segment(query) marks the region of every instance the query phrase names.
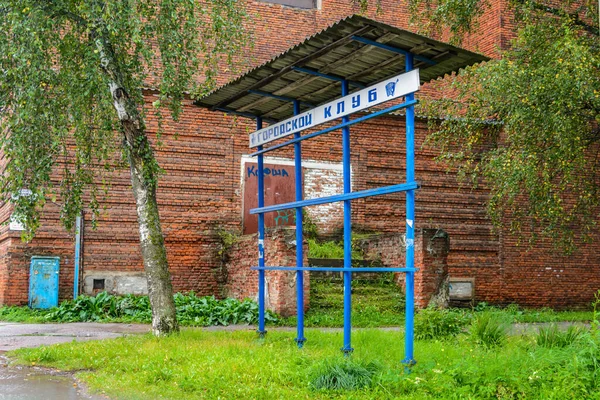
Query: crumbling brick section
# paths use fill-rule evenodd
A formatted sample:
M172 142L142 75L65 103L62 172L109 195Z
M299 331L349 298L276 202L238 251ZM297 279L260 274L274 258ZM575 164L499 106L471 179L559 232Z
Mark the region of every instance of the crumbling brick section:
M422 308L426 307L430 304L441 307L447 307L448 303L448 267L447 258L449 251L449 239L447 234L443 230L429 229L416 230L415 245L415 267L419 269L415 274L415 303L417 307Z
M435 229L418 229L415 233L415 267L419 269L415 274L415 303L417 307L423 308L432 303L443 308L448 305L448 267L447 258L449 251L449 242L448 235L443 230ZM374 260L386 267L395 268L403 268L405 264L405 243L404 234L395 233L375 235L363 239L358 243L364 253L369 260ZM405 282L405 273L395 273L395 280L404 290Z
M227 296L239 299L250 298L256 300L258 296L258 272L250 268L258 264L258 243L256 234L242 236L230 249L226 269L228 277L225 289ZM296 271L266 271L266 284L267 288L266 303L267 308L283 316L296 315ZM265 265L270 266L296 266L296 258L295 228L275 228L267 230L265 240ZM307 310L309 305L309 293L310 289L309 274L304 272L304 309ZM307 265L307 247L304 243L304 258L303 265Z

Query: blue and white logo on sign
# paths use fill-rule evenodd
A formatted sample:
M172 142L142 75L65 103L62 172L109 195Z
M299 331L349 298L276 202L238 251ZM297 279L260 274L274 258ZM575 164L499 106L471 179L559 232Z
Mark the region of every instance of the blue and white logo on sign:
M388 97L394 96L396 85L397 84L399 80L397 78L396 81L391 82L387 83L385 87L386 91Z

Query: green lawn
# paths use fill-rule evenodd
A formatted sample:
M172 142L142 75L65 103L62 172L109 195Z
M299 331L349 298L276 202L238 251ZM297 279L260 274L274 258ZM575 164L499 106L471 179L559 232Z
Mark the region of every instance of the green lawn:
M351 359L357 362L373 362L380 367L369 387L352 391L313 390L310 385L315 371L322 369L324 363L344 363L344 358L339 350L342 344L342 334L337 332L322 332L312 329L307 330L308 341L302 350L296 349L293 332L270 331L264 341L259 341L252 331L224 332L209 332L198 329L185 329L180 335L159 339L149 336L139 336L94 342L62 344L34 349L23 349L9 354L25 364L47 365L64 370L73 370L93 391L102 392L115 399L330 399L600 399L600 340L589 333L579 337L575 343L562 348L548 348L537 345L534 337L509 337L502 346L489 349L476 344L465 333L447 340L416 341L415 349L416 365L408 375L400 362L404 355L404 341L401 333L375 330L358 330L353 333L353 345L356 349Z

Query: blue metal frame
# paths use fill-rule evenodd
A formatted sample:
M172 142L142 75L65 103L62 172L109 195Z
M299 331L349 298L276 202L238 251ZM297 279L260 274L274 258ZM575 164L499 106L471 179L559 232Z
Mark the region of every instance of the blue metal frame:
M409 51L378 42L363 37L357 36L353 36L352 39L361 43L374 46L392 52L404 55L406 57L410 57L426 63L432 65L436 65L436 62L428 58L423 56L415 55Z
M300 205L295 208L296 222L296 265L297 269L296 273L297 309L297 336L295 340L297 344L298 348L302 348L306 339L304 336L304 283L303 276L304 272L302 270L304 257L303 250L303 209ZM295 197L297 203L303 201L302 172L301 142L299 141L294 144L295 168ZM293 101L294 115L300 114L300 105L298 101ZM300 137L300 133L298 132L294 134L295 139Z
M305 267L283 266L269 266L261 267L255 266L250 269L255 270L261 271L272 270L295 271L295 270L310 271L330 271L337 272L335 271L344 272L344 271L359 272L414 272L418 269L396 268L392 268L384 267L380 268L374 267L353 267L349 268L341 267Z
M259 314L258 333L260 338L264 338L267 332L265 328L265 270L259 270L258 294ZM264 267L265 261L265 254L264 241L265 235L264 214L258 214L258 241L259 263L259 267ZM258 207L264 207L264 158L262 154L258 156ZM262 117L256 117L256 124L257 130L262 128Z
M405 96L405 102L358 118L351 121L348 116L342 118L342 123L323 130L302 136L300 132L294 134L294 139L266 148L258 146L256 151L250 155L258 157L258 207L249 211L253 214L258 214L259 265L251 268L259 272L259 322L258 333L262 338L266 333L264 321L265 307L265 271L270 270L296 271L297 291L297 336L295 340L300 349L306 340L304 333L304 288L303 275L304 271L337 271L344 274L344 341L341 350L347 356L354 352L351 343L351 287L352 273L371 272L406 272L406 308L405 357L402 362L409 368L415 364L414 353L414 274L416 270L414 264L415 194L418 185L415 180L415 116L414 107L417 102L412 93ZM351 200L396 192L406 192L406 263L404 268L353 268L351 260ZM355 192L351 191L351 157L350 126L406 107L406 183ZM304 207L341 201L344 205L344 267L304 267L303 262L303 215L302 211ZM339 129L342 129L342 150L343 194L306 200L303 199L302 183L301 142ZM296 266L265 266L264 232L264 213L295 208L296 216ZM264 206L264 153L294 144L296 193L294 202ZM414 58L429 63L436 63L424 57L414 55L409 52L356 36L354 40L400 53L405 55L405 68L407 72L414 69ZM311 69L294 67L295 70L339 81L342 85L342 96L348 95L351 82L341 78L324 74ZM300 101L293 100L295 116L300 113ZM262 119L256 116L257 130L262 128Z
M256 152L249 154L252 157L282 148L294 143L316 137L342 128L347 126L351 126L386 114L416 105L419 101L412 100L369 114L350 121L339 124L326 129L296 138L265 149L260 148Z
M250 93L266 97L268 97L283 101L292 102L294 102L298 100L285 96L277 95L274 94L258 90L249 90L248 93ZM315 107L315 105L311 103L304 101L300 101L300 103L309 107Z
M292 67L292 70L299 72L305 73L311 75L320 77L334 81L341 82L347 82L353 86L360 88L364 88L367 86L358 82L352 81L348 81L340 76L329 74L323 73L317 70L311 68L305 67Z
M408 271L405 276L406 282L405 288L406 300L405 333L405 358L402 362L409 368L415 364L414 353L414 271ZM406 250L405 254L406 260L405 265L407 269L414 270L414 237L415 215L415 190L411 189L406 192L406 240L405 238ZM415 128L414 119L415 117L414 106L407 107L406 116L406 180L411 183L415 178L415 153L414 140ZM413 57L410 53L405 60L405 68L407 72L413 70ZM414 94L410 94L405 97L407 101L414 100Z
M349 199L343 201L343 207L344 223L343 221L344 257L344 287L344 344L341 350L347 356L355 350L351 346L351 288L352 272L348 270L351 266L352 259L351 248L351 204ZM351 193L351 160L350 156L351 152L350 143L350 130L348 126L342 127L342 153L343 175L343 193L347 194ZM349 86L347 81L342 81L342 97L349 94ZM342 118L342 123L349 123L349 117L347 116Z
M405 183L378 188L338 195L334 195L320 198L315 198L297 202L283 203L271 206L267 206L253 209L250 210L250 214L258 214L278 211L296 208L297 207L304 207L356 199L368 197L396 193L416 189L420 186L415 182L408 182L410 183Z

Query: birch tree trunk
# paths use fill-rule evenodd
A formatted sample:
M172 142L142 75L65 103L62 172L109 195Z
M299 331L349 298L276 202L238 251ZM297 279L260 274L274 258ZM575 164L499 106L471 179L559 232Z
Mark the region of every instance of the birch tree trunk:
M152 331L157 337L179 331L177 320L172 287L156 198L156 190L159 169L146 134L144 121L140 113L141 104L137 104L128 93L123 83L123 76L106 32L100 27L94 31L96 47L101 57L102 68L109 80L109 87L124 136L123 144L129 160L133 192L136 204L138 218L141 248L152 312Z

